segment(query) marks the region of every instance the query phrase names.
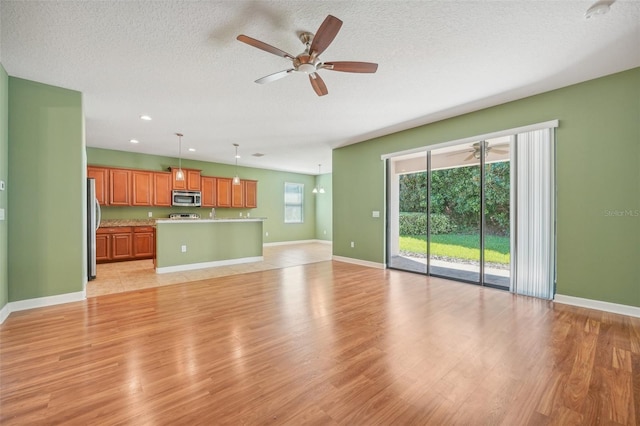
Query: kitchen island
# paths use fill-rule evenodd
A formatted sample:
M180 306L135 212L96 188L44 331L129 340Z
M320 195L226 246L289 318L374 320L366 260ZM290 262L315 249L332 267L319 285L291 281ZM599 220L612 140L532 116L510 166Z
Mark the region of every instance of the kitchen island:
M214 219L157 219L156 224L156 273L162 273L173 272L261 261L263 260L263 222L265 218L218 218Z

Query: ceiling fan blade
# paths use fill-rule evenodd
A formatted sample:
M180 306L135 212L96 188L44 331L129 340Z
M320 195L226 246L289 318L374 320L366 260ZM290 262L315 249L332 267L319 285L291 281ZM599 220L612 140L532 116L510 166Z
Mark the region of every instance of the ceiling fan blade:
M473 152L462 161L466 161L465 162L470 160L474 158L474 154L476 153Z
M493 153L500 154L507 154L510 152L506 150L494 149L493 148L489 150ZM487 152L486 150L485 152Z
M374 63L364 62L342 61L340 62L325 62L322 66L322 68L335 71L347 72L356 73L376 73L379 64Z
M250 37L245 35L238 35L237 40L257 48L273 54L279 56L292 60L295 58L288 53L282 50L261 41Z
M324 82L320 76L316 73L312 73L308 75L312 86L314 90L318 96L323 96L328 94L328 91L326 86Z
M261 78L255 81L256 83L263 84L278 80L285 77L295 70L293 68L291 69L285 70L274 73Z
M313 38L309 51L314 58L324 52L334 39L341 27L343 22L339 19L331 15L328 15L321 25Z

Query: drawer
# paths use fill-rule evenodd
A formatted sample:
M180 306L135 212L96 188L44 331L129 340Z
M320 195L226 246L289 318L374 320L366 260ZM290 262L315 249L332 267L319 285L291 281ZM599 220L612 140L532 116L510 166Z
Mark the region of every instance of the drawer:
M134 228L134 232L152 232L154 231L154 227L150 226L137 226L135 227Z
M104 234L123 233L131 233L132 231L132 227L106 227L104 228L98 228L97 233L98 234Z

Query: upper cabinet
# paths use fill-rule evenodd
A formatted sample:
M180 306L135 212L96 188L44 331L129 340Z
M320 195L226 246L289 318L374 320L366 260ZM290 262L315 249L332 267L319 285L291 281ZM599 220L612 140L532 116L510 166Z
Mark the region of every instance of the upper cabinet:
M172 186L172 174L167 172L154 172L153 175L154 184L153 185L153 206L164 206L168 207L172 206L172 200L171 196Z
M243 180L242 182L244 187L244 208L257 208L257 181L253 180Z
M132 193L131 205L136 206L151 206L153 203L153 172L147 171L141 171L135 170L131 171Z
M216 180L216 201L217 207L231 207L232 195L232 178L225 178L217 177Z
M122 169L110 169L109 172L110 187L109 196L109 204L115 206L126 206L131 205L130 189L131 187L131 171Z
M231 206L235 208L257 208L257 181L251 180L241 180L240 185L231 185L232 200Z
M172 207L172 190L202 191L201 207L212 207L257 208L257 180L241 180L241 185L232 185L232 178L207 176L201 176L200 170L190 169L182 169L185 174L185 180L181 181L174 180L178 168L171 168L171 172L158 172L146 170L127 169L96 166L87 166L87 177L96 179L96 197L102 206L157 206Z
M201 179L201 193L202 191L201 206L204 207L210 207L212 208L217 206L216 201L216 177L202 176Z
M173 167L171 168L172 176L172 190L188 190L197 191L201 190L200 174L200 170L181 168L184 174L185 180L176 180L177 173L179 169Z
M87 178L95 178L95 194L99 204L104 206L108 204L109 184L109 169L104 167L88 166L87 171Z
M232 184L232 207L236 208L240 208L244 207L244 185L242 180L237 184Z

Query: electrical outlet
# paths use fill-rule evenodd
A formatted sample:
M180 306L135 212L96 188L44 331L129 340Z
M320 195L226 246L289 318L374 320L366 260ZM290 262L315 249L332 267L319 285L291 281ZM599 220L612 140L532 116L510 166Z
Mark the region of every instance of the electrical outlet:
M350 244L351 248L354 248L355 246L355 242L352 241Z
M187 252L187 247L186 245L182 245L181 248L181 252L183 253Z
M380 211L372 211L372 217L375 218L379 218L380 216Z
M269 236L269 232L267 232L269 231L265 232L265 236L269 237L267 236Z
M327 231L325 230L323 230L323 234L326 235L327 233Z
M153 214L150 210L148 213L148 217L150 218L154 215Z

